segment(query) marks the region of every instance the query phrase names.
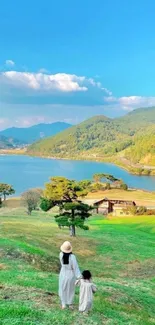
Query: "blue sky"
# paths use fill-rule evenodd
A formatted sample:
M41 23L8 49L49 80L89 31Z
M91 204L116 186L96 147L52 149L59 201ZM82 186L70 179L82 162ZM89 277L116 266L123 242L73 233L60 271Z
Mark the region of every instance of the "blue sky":
M155 65L155 0L129 0L98 0L94 1L82 0L75 1L67 0L59 0L55 1L49 0L6 1L1 0L0 38L1 42L0 57L0 129L10 126L27 126L41 122L50 122L58 120L65 120L71 123L76 123L96 114L105 114L111 117L122 115L133 109L138 107L155 105L155 91L154 87Z

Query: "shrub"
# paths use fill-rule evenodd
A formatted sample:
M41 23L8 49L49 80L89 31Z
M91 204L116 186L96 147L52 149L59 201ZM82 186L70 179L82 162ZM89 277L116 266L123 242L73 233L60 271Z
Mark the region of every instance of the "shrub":
M91 185L90 191L92 192L96 192L100 190L105 190L105 186L101 183L95 183Z
M27 208L27 212L30 216L32 214L30 213L38 207L41 195L40 196L41 192L39 189L31 189L23 193L21 197L24 204Z
M137 208L137 215L142 215L146 214L147 210L148 209L144 206L141 206Z
M131 215L136 215L137 213L137 207L135 206L130 206L125 209L124 210L125 213Z
M105 189L110 190L111 188L110 183L106 183Z
M51 209L54 205L52 201L46 198L42 197L41 199L40 208L44 211L46 212Z
M124 183L123 182L120 186L120 188L124 190L128 190L128 185Z
M146 212L147 215L155 215L155 209L148 209Z

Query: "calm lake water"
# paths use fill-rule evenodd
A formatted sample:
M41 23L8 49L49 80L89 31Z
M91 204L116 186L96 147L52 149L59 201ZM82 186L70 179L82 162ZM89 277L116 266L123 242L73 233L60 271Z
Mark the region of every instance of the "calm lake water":
M155 176L138 176L130 174L126 171L112 164L107 163L103 163L84 161L53 160L40 158L34 158L26 156L18 156L6 155L4 156L0 156L0 182L8 183L13 185L16 191L15 195L19 195L24 191L30 188L43 187L45 182L49 180L50 176L64 176L71 179L81 180L82 179L91 179L93 174L98 173L108 173L114 175L115 177L123 179L125 183L127 183L129 187L133 187L146 190L155 191Z

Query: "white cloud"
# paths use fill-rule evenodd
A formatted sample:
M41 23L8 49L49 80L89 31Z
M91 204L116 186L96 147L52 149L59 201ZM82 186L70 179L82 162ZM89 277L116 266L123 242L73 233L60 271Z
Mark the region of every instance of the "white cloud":
M35 124L43 123L46 122L47 124L47 121L45 117L46 116L37 116L33 115L31 116L26 116L18 117L18 118L15 122L15 126L17 127L21 126L19 127L29 127Z
M47 123L49 122L48 117L47 117L44 115L26 115L22 116L14 116L16 117L11 119L7 118L0 119L0 131L10 127L16 126L14 127L29 127L36 124L43 123ZM52 119L52 117L50 121L51 123Z
M109 97L104 97L105 102L109 103L116 102L117 102L118 99L117 98L112 96L107 96Z
M128 105L130 106L135 105L139 104L138 105L141 103L143 103L145 97L137 96L131 96L127 97L121 97L119 98L119 102L123 105Z
M96 82L93 78L89 78L88 80L90 84L96 87L97 87L102 90L107 94L110 96L112 95L112 92L108 89L104 87L101 86L103 85L99 82Z
M144 107L150 107L155 105L155 97L136 96L132 96L116 97L110 96L108 97L104 97L105 102L111 104L115 105L113 106L118 106L123 110L127 110L129 111L137 108Z
M7 66L13 67L15 64L16 63L12 60L6 60L5 63L6 67Z
M25 103L29 102L38 104L42 103L65 104L79 104L90 105L103 104L104 100L104 95L113 95L107 88L104 88L100 82L96 82L94 78L88 78L85 76L80 76L73 74L62 73L52 74L45 73L43 69L40 70L42 71L35 73L24 71L18 71L12 70L4 71L0 72L1 94L1 100L7 103L20 103L18 102Z
M34 91L43 91L54 92L52 91L68 92L87 91L88 89L84 84L84 82L88 80L84 77L73 75L62 73L60 73L53 75L42 73L16 72L18 71L5 71L7 72L2 72L0 75L0 79L3 84L12 86L18 89L30 89Z
M17 71L8 68L7 71L0 72L1 96L1 102L6 106L7 104L11 105L13 110L13 105L19 105L21 110L21 105L31 105L33 111L36 104L41 113L41 106L44 112L44 105L60 105L61 108L65 106L71 107L72 112L77 104L79 111L79 107L83 108L83 112L78 116L84 116L84 111L90 110L90 107L95 107L99 109L100 115L106 111L106 114L110 116L117 116L125 113L125 111L130 111L136 108L151 106L155 105L155 97L135 96L129 96L115 97L110 90L105 87L98 81L94 78L90 78L85 76L80 76L73 74L62 73L50 74L43 68L38 72ZM8 64L14 64L13 60L8 60L5 62L11 62ZM90 115L87 112L86 117ZM96 113L94 110L94 116Z
M105 93L106 93L110 96L112 96L112 92L106 88L102 87L101 89L105 91Z

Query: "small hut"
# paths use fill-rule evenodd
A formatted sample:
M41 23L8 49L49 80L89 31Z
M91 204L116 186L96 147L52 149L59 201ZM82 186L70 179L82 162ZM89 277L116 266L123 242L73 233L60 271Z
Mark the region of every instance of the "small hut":
M132 201L123 200L113 199L104 198L99 200L94 203L94 208L95 208L97 213L104 214L113 213L114 211L116 216L118 211L120 212L117 214L121 215L125 210L126 209L133 206L136 206L136 203L133 201Z

